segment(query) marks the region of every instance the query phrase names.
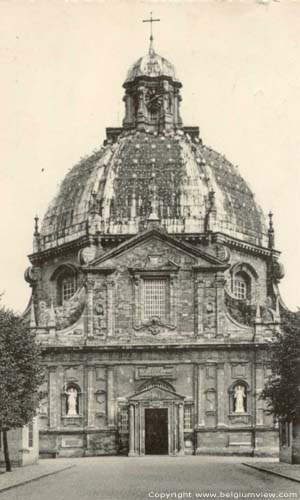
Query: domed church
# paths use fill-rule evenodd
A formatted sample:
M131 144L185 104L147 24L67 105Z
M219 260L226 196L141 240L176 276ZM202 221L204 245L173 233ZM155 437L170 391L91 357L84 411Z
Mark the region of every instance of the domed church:
M278 453L278 428L259 397L270 370L266 346L280 326L278 283L283 274L274 245L274 232L271 213L267 222L249 187L238 171L225 157L202 143L198 126L184 126L181 117L182 84L172 63L156 53L151 35L149 52L130 67L123 86L125 110L122 127L106 129L106 139L100 149L74 166L65 177L56 196L50 204L41 225L36 217L33 250L25 277L33 292L26 314L41 346L48 375L42 388L44 396L39 408L40 456L146 455L237 454L261 455Z

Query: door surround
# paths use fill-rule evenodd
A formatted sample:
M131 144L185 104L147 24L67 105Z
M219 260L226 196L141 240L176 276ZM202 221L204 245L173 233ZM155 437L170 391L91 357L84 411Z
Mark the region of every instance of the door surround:
M184 455L184 403L185 397L175 392L169 383L159 380L151 380L138 392L128 398L129 410L129 451L128 456L141 456L145 455L145 409L167 409L168 415L168 455Z

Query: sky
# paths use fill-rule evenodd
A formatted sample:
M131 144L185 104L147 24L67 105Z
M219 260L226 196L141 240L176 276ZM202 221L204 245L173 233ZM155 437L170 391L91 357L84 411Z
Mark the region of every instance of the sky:
M300 199L299 195L300 181L300 1L284 0L215 0L199 1L71 0L18 1L2 0L0 4L0 53L1 73L0 88L1 102L0 125L0 205L1 257L0 292L4 291L3 304L20 312L24 310L30 298L30 288L24 280L24 272L29 263L27 256L32 250L33 219L35 215L42 217L65 174L81 158L99 148L105 136L105 127L121 125L124 109L122 86L129 66L148 51L149 25L141 22L151 13L162 21L154 24L154 45L157 52L170 60L176 66L178 77L183 82L181 111L185 125L199 125L203 142L223 154L235 165L252 188L265 213L273 210L276 235L276 248L282 252L280 259L287 271L280 287L283 299L290 308L300 305L298 286L300 279Z

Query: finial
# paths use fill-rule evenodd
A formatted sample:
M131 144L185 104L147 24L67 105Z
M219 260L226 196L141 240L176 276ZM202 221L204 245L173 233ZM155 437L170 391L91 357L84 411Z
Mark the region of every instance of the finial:
M92 191L91 195L90 206L89 208L91 213L97 213L98 204L97 201L97 193L96 191Z
M212 213L215 213L215 190L211 189L208 194L208 204L204 220L204 233L208 233L212 231L212 224L211 217Z
M273 213L270 211L268 215L269 219L268 238L268 247L269 249L273 249L275 245L275 234L273 222Z
M34 228L34 236L37 236L35 237L39 236L39 217L36 215L34 218L35 223Z
M152 12L150 12L150 19L146 19L142 21L145 22L149 22L150 24L150 39L149 54L152 55L154 54L153 42L154 38L153 39L152 23L154 22L158 22L161 20L159 19L153 19L152 14Z
M151 212L148 218L148 220L157 220L159 219L158 214L157 193L156 178L155 172L152 172L149 187L150 200Z
M210 207L213 208L215 204L215 192L212 188L209 192L209 197Z

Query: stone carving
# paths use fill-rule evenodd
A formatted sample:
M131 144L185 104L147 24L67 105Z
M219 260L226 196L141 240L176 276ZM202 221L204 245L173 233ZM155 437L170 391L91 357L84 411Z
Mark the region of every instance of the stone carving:
M163 322L162 322L160 318L156 316L153 316L149 321L143 322L139 325L135 325L134 328L135 330L139 331L143 329L147 329L153 335L157 335L166 329L171 330L173 330L177 327L174 325L170 325Z
M25 280L31 285L35 285L40 278L41 274L41 271L40 267L35 266L31 266L27 268L25 272Z
M233 395L235 403L235 406L234 413L245 413L245 402L246 398L245 389L243 385L237 385L234 390L234 395Z
M215 316L215 303L211 300L207 302L205 307L204 322L204 329L213 329L215 326L216 319Z
M94 293L93 304L93 326L94 334L97 335L103 334L106 329L106 312L107 292L104 288L102 289L95 289Z
M78 394L77 390L73 387L69 387L67 391L65 387L65 389L64 393L67 397L67 416L76 416L78 415L77 406L77 402Z
M42 300L42 301L39 302L39 315L38 313L39 318L38 322L38 326L42 327L46 327L48 324L50 317L50 313L48 308L46 302Z
M214 414L216 410L216 393L214 389L208 389L205 394L206 402L206 413L209 414Z

